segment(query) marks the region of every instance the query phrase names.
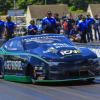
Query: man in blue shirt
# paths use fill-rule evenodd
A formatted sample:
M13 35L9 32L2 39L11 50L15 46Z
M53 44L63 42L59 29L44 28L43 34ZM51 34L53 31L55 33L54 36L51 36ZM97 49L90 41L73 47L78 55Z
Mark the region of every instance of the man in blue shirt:
M89 43L91 39L92 43L93 41L92 28L93 19L91 17L90 19L90 14L88 13L87 12L86 17L87 15L86 22L88 26L88 31L87 38L88 36L88 41ZM89 35L90 35L90 36L89 37Z
M96 32L98 32L99 40L100 42L100 35L99 31L98 26L100 22L100 19L99 19L97 14L94 15L93 24L93 28L95 32L95 41L97 41L97 36Z
M76 25L79 27L81 34L81 43L87 43L86 39L86 35L88 31L88 27L86 21L86 19L83 15L82 20L83 21L81 21Z
M56 24L58 32L59 35L60 33L60 29L61 25L60 18L58 18L59 14L57 13L55 13L54 15L55 21L56 19Z
M79 17L75 19L75 24L77 25L80 20L82 20L82 16L83 16L81 13L77 16Z
M6 20L7 18L7 22L5 24L5 28L4 32L5 40L7 41L12 38L14 37L15 25L13 21L11 20L11 16L9 15L7 15Z
M52 16L52 14L49 10L46 15L48 17L45 17L42 21L42 26L43 32L42 30L43 35L45 33L58 33L56 24L56 20L50 16Z
M0 38L2 38L2 34L4 30L5 26L4 25L4 20L3 22L0 18Z
M34 26L34 22L35 23L33 19L31 19L30 22L30 24L27 28L28 35L36 35L36 33L38 29L35 24Z

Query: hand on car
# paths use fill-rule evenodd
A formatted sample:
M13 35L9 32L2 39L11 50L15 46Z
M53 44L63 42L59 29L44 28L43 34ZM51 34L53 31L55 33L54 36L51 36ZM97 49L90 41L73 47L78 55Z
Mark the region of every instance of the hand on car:
M58 31L58 30L55 31L57 35Z
M43 35L45 32L46 31L42 31Z
M14 37L14 33L13 32L12 37Z

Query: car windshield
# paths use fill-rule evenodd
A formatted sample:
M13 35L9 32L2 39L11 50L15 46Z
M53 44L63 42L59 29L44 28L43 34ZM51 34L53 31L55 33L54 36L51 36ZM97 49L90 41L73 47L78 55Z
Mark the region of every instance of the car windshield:
M65 37L60 35L59 36L55 35L57 36L41 36L30 38L24 39L25 41L25 50L28 50L33 49L38 47L42 44L46 44L59 43L66 43L66 44L71 46L75 46L76 45L72 43L69 39Z

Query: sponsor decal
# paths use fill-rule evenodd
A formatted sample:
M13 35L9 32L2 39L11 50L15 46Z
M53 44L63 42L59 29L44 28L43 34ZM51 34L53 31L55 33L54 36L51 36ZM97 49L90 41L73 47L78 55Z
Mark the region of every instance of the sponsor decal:
M59 43L54 43L53 46L54 44L55 48L59 48L66 47L71 47L71 46L64 43L63 44Z
M48 52L56 53L59 51L53 48L54 47L49 47L47 51L43 51L43 53L50 53Z
M73 56L71 55L65 55L64 57Z
M49 38L53 38L57 37L55 38L61 37L65 37L63 36L43 36L41 37L36 37L24 39L26 43L27 42L34 41L34 38L36 40L37 39L42 39Z
M74 54L81 53L77 50L62 50L60 53L63 55L68 55L74 53Z
M5 67L3 68L10 70L23 70L21 66L21 64L22 66L21 61L5 61L4 64Z
M35 70L43 70L43 67L41 67L35 66Z
M39 76L41 77L37 77L37 80L44 80L46 78L43 76Z
M54 44L55 48L59 48L66 47L75 47L76 49L76 46L72 46L65 43L61 44L63 43L54 43L53 46Z

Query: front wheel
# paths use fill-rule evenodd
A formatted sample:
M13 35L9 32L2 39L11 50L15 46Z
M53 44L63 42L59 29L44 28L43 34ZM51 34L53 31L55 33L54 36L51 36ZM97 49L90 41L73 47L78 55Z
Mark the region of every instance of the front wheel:
M91 82L96 78L92 78L90 79L85 79L90 82Z

